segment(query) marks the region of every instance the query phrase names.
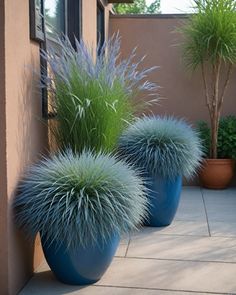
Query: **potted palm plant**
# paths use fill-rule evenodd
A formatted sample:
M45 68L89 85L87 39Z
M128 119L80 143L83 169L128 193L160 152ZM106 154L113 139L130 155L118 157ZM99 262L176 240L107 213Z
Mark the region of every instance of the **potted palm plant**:
M236 159L236 117L231 115L221 118L219 123L218 140L217 144L218 156L219 159L232 159L233 164ZM221 170L220 169L221 177L216 178L214 175L203 175L202 180L212 177L211 183L214 183L214 188L220 187L218 188L227 187L230 183L234 174L233 167L227 166L221 166ZM210 155L210 140L211 138L210 129L206 121L200 121L197 126L199 133L203 143L206 157ZM201 174L208 173L211 171L204 169ZM208 187L208 182L203 185Z
M93 283L99 280L111 262L117 248L121 236L136 228L145 218L147 210L147 201L142 180L134 170L121 161L116 160L113 156L85 151L78 155L69 150L44 159L29 170L20 184L19 188L20 192L14 203L17 223L33 238L39 232L41 236L42 246L47 262L58 279L67 284L77 284L81 285Z
M201 160L202 153L200 140L197 133L187 124L183 120L179 120L169 117L144 117L139 119L133 124L126 129L121 137L119 144L119 150L122 157L125 157L128 162L133 164L142 171L145 178L148 190L148 197L150 204L148 225L153 226L165 226L171 223L178 207L182 185L182 176L191 177L195 172Z
M204 185L209 188L222 188L225 186L220 186L218 182L222 177L223 170L233 170L234 162L230 159L219 159L218 154L218 137L219 125L224 99L226 98L227 90L230 80L232 74L233 66L236 62L236 2L233 0L195 0L196 14L191 15L186 23L181 30L184 36L183 53L187 66L194 70L199 66L202 73L206 104L209 112L211 134L209 158L204 161L202 170L200 176ZM211 178L207 177L211 174Z

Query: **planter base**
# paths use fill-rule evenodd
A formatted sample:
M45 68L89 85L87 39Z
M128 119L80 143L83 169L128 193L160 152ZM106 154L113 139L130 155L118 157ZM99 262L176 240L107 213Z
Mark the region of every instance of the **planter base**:
M92 245L85 248L81 246L74 250L67 249L63 244L51 243L47 242L42 236L42 245L44 254L49 266L57 278L57 279L66 284L75 285L86 285L96 283L100 279L107 269L112 261L118 246L120 240L118 236L114 236L114 238L105 244L101 243L96 245Z
M149 192L148 197L150 202L149 219L145 225L155 227L161 227L170 225L173 220L177 210L179 203L182 186L182 177L180 176L172 180L158 177L159 178L151 178L148 185Z

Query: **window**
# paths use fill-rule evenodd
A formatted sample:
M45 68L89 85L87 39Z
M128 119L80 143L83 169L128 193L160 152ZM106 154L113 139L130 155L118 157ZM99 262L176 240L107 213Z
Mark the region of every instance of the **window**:
M56 41L58 37L68 36L73 46L75 46L75 37L79 40L81 36L81 0L40 0L44 2L44 14L45 24L46 38L46 42L41 44L41 48L46 49L47 45L47 42L50 42L50 45L57 47L58 45ZM43 87L42 94L42 109L43 117L49 118L54 115L49 111L48 100L51 100L48 96L47 89ZM41 59L41 67L42 71L47 72L47 65L43 59ZM58 47L58 53L61 49Z
M45 12L45 23L47 38L52 39L56 39L56 37L61 35L62 34L66 34L66 1L64 0L45 0L44 6Z
M81 29L82 27L81 22L82 18L81 13L82 9L81 8L81 0L67 0L67 16L68 14L67 21L67 34L73 46L75 46L75 42L74 37L75 37L79 40L81 37Z
M104 8L100 3L98 0L97 5L97 45L99 46L98 49L99 54L100 54L101 48L103 45L105 41L105 23L104 12Z
M74 38L80 39L81 33L81 0L44 0L45 10L45 19L47 39L57 39L58 36L64 35L68 35L73 45L75 45Z

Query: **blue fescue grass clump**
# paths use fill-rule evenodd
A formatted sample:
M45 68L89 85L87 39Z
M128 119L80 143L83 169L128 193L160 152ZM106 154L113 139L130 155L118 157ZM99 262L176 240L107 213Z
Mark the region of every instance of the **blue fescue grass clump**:
M24 228L29 235L33 237L39 232L51 243L63 241L68 248L83 244L84 248L92 243L96 243L97 239L101 240L105 242L115 234L121 235L135 229L146 218L147 206L147 201L145 195L145 189L141 179L132 167L123 162L118 160L110 155L106 155L103 153L96 154L89 151L84 151L78 156L71 151L67 151L42 160L31 168L20 185L20 193L13 204L16 212L16 219L19 225Z
M202 146L198 134L186 123L182 120L178 120L171 117L149 117L145 116L134 123L127 128L121 137L119 144L120 153L126 157L129 162L134 163L137 167L141 167L146 172L153 176L158 176L170 178L173 178L179 175L187 177L191 177L195 172L200 163L202 156Z
M134 112L158 100L152 95L156 95L157 85L148 81L147 76L155 67L143 70L138 69L142 59L138 63L134 62L135 54L135 49L127 59L120 59L120 39L118 35L115 35L95 52L82 41L75 40L76 48L74 48L66 37L62 40L58 40L59 45L59 49L54 47L48 49L48 51L42 51L42 58L46 61L49 66L49 71L43 78L44 85L46 85L50 93L53 98L51 107L56 114L56 124L51 124L52 132L54 134L57 145L60 149L70 148L77 152L81 152L85 148L90 148L96 151L104 150L110 152L116 147L118 139L128 122L132 122ZM142 94L151 95L149 100L145 103L141 100L135 100L136 96Z

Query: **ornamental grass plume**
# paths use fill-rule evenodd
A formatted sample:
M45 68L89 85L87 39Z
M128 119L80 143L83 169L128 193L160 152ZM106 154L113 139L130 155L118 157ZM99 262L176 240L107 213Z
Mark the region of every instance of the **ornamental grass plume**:
M76 48L73 47L68 38L58 40L60 49L53 47L49 48L48 51L42 51L42 58L46 61L49 66L49 75L46 73L43 78L43 85L46 85L49 91L54 98L52 105L55 115L56 124L51 124L52 132L54 135L57 146L61 149L71 148L73 151L80 152L87 148L97 151L103 150L109 152L115 149L118 139L128 122L132 122L134 113L146 106L156 102L157 98L153 96L157 89L157 85L148 81L146 76L157 67L141 70L138 69L143 60L142 58L139 62L133 62L136 54L134 49L127 59L120 59L120 37L116 34L102 46L98 46L95 57L92 50L82 41L75 40ZM149 101L145 103L141 100L136 100L137 96L143 94L152 95Z

